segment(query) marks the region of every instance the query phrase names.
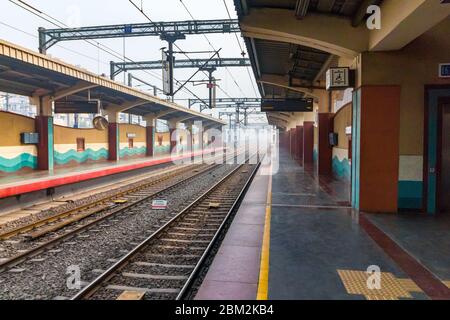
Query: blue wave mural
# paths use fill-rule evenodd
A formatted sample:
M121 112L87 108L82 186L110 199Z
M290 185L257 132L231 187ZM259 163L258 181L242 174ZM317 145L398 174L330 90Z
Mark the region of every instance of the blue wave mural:
M121 149L120 150L119 156L121 157L134 156L141 155L145 155L147 150L145 146L142 147L129 149L128 147Z
M83 152L78 152L74 150L69 151L64 153L60 153L56 151L54 153L55 164L60 165L64 165L74 161L78 163L82 163L91 160L96 161L108 158L108 151L104 148L100 149L96 151L88 148Z
M24 168L28 168L35 169L37 168L37 157L33 155L27 153L23 153L16 157L11 159L4 158L0 156L0 171L10 173L18 171Z
M336 155L335 157L333 157L332 165L333 173L338 177L344 179L349 180L351 176L351 167L350 163L347 159L343 159L341 162Z

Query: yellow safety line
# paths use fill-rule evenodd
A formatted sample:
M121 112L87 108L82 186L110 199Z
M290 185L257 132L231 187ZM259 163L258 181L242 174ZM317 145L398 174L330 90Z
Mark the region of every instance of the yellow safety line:
M257 295L257 300L268 300L268 287L269 265L270 237L271 210L272 200L272 164L270 165L269 180L268 191L267 195L266 206L265 222L264 233L262 247L260 268L259 281Z

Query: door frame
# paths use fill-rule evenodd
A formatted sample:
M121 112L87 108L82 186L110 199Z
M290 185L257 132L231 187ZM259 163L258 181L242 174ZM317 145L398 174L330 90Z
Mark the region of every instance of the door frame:
M436 177L436 182L437 186L436 191L436 198L437 212L441 212L440 204L442 189L441 191L442 168L442 138L443 120L442 116L443 110L443 104L450 104L450 96L446 96L448 97L443 97L439 98L438 103L438 129L437 146Z
M425 85L424 117L424 137L423 170L423 212L433 215L439 212L439 172L441 149L441 139L440 135L442 132L441 106L443 101L450 97L450 85ZM435 172L430 172L433 167Z

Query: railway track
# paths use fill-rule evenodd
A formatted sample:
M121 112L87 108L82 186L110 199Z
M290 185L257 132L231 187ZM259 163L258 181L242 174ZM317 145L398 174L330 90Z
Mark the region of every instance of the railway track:
M211 165L194 165L174 171L130 189L115 195L106 197L89 205L71 210L72 214L66 214L64 218L57 220L52 224L51 222L39 228L31 229L31 226L25 227L32 232L21 231L21 236L29 244L29 248L21 248L18 254L0 261L0 273L5 271L28 259L32 258L40 253L50 249L62 241L71 238L84 231L95 226L104 221L124 212L145 201L155 198L188 182L201 175L214 170L221 165L215 164ZM50 239L40 243L33 241L45 237L50 237ZM114 203L116 199L121 201ZM110 206L104 204L109 202Z
M183 299L196 278L218 237L237 207L259 166L246 163L239 166L228 174L207 191L146 239L72 298L72 300L87 299L148 299Z
M199 165L191 165L164 173L158 175L137 183L132 184L119 192L102 197L98 199L65 211L57 213L30 223L18 226L0 233L0 240L7 240L13 237L20 235L30 239L36 239L49 232L57 230L71 223L76 222L105 210L114 208L118 208L128 203L129 198L135 194L150 192L158 187L158 185L178 176L198 169Z

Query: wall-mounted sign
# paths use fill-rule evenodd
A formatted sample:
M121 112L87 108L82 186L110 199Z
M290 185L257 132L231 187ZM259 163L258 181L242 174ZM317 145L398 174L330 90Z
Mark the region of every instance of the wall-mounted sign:
M99 114L99 105L98 101L79 101L71 100L73 101L64 100L62 101L57 101L54 103L55 107L54 113L69 114Z
M349 126L345 128L345 134L349 136L352 135L352 128L353 127Z
M442 78L450 78L450 63L446 63L444 64L440 64L439 67L439 77Z
M136 134L134 133L127 133L127 138L135 138L136 136Z
M313 99L308 99L304 98L302 99L263 99L261 103L261 112L313 112Z
M354 83L353 76L354 72L348 68L330 68L326 74L326 90L340 90L348 88L353 86L353 81Z

